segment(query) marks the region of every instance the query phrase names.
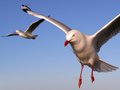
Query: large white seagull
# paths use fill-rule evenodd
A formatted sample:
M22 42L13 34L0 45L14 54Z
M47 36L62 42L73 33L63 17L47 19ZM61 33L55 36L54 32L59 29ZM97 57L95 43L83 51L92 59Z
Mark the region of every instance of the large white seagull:
M111 65L101 60L97 53L98 53L102 45L104 44L111 38L120 32L120 14L118 15L103 27L97 32L95 34L91 35L86 35L82 33L78 30L75 30L70 28L64 24L52 18L45 16L41 14L38 14L32 11L28 6L24 5L22 5L21 8L22 10L31 15L35 17L43 19L49 22L57 27L63 31L66 35L66 40L64 44L64 46L66 46L70 43L71 46L73 50L75 55L76 55L78 59L81 64L82 68L81 67L80 77L78 83L79 89L82 83L82 72L85 64L86 65L87 65L92 69L91 74L91 79L93 83L94 79L93 71L102 72L107 72L112 71L117 69L118 67Z

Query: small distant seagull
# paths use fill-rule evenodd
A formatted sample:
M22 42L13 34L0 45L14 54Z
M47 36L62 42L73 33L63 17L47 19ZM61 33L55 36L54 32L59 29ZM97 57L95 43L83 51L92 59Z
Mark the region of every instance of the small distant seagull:
M41 20L37 20L37 21L32 23L28 28L26 31L16 30L16 32L3 36L2 37L16 36L20 36L27 39L37 39L35 38L39 35L32 35L32 32L36 29L38 25L44 21L44 19L39 19ZM49 16L48 15L48 17L49 17Z

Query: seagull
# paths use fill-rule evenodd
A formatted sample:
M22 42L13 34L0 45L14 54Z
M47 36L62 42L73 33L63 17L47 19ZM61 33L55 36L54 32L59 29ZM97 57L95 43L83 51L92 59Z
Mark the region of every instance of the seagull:
M37 39L35 38L39 35L32 35L32 32L36 29L38 25L44 21L44 19L39 19L41 20L37 20L37 21L32 23L27 29L27 30L24 31L24 32L20 30L17 30L13 33L3 36L3 37L16 36L20 36L27 39ZM49 17L49 16L48 15L48 17Z
M115 70L119 68L118 67L111 65L107 63L100 59L98 53L100 50L101 46L107 42L107 41L120 32L120 14L118 15L113 19L109 22L97 32L95 34L91 35L87 35L82 33L78 30L72 29L67 26L64 24L52 18L44 16L45 15L39 14L38 14L34 12L26 5L22 5L21 8L23 11L35 17L44 19L60 29L66 34L66 41L64 42L64 46L68 46L66 45L70 44L73 50L73 51L81 65L80 77L78 81L78 85L79 89L82 83L82 73L85 65L89 66L91 69L91 78L92 84L95 80L93 72L95 71L100 72L110 72Z

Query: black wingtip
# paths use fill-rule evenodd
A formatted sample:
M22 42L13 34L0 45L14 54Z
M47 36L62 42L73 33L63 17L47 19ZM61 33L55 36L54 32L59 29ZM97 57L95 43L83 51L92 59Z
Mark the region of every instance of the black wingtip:
M27 11L33 11L26 5L21 5L21 9L25 12L27 13Z

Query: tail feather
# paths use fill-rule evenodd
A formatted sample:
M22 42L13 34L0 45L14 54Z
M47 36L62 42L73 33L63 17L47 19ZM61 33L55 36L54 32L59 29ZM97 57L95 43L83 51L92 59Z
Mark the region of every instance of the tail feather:
M32 39L37 39L35 38L39 35L34 35Z
M101 72L110 72L115 70L119 68L115 66L114 66L100 60L99 60L95 63L95 67L94 71Z

